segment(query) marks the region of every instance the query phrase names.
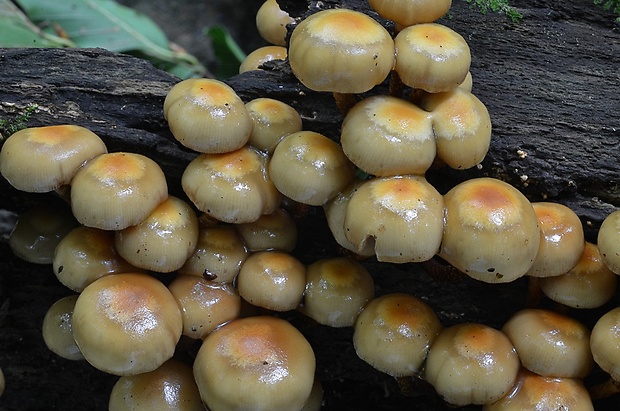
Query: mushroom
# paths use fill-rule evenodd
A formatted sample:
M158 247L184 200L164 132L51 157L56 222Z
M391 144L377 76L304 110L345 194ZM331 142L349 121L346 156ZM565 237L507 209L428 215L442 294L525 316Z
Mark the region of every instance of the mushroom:
M443 227L443 198L432 185L428 183L424 177L406 175L390 177L374 178L364 181L351 196L347 206L344 221L344 234L356 250L363 250L373 243L377 260L397 263L426 261L432 258L439 249Z
M523 366L536 374L548 377L583 378L589 374L593 365L592 355L590 351L590 332L588 328L573 318L547 310L539 309L524 309L512 315L502 329L514 345Z
M104 142L93 132L83 127L74 125L56 125L51 126L26 128L18 131L7 138L0 151L0 172L12 186L22 191L39 193L52 191L70 183L75 174L84 163L98 155L108 152Z
M178 360L170 359L153 371L131 376L124 376L118 379L111 390L108 408L109 411L154 410L200 411L204 410L199 391L193 376L192 367Z
M59 243L55 251L53 261L53 271L59 281L73 291L80 292L91 283L102 276L116 273L140 271L138 269L123 259L116 250L114 243L114 232L83 226L79 226L68 233Z
M112 374L121 376L138 374L154 370L173 356L176 345L182 333L182 316L178 304L168 289L158 280L146 274L134 273L121 273L101 277L86 287L77 299L71 319L74 339L86 360L97 369Z
M234 320L217 329L206 337L196 356L194 364L194 374L202 399L211 411L255 409L279 411L301 409L308 399L314 384L315 358L312 348L303 335L286 320L267 316L258 316Z
M120 256L136 267L157 272L166 273L178 270L194 252L197 245L199 234L199 226L198 219L194 211L185 201L170 195L166 200L161 203L145 220L138 224L115 232L115 245Z
M134 153L119 152L115 153L102 154L91 160L77 172L71 183L71 205L74 216L82 225L107 230L120 230L143 221L162 202L168 197L167 183L163 172L157 163L145 156Z
M269 61L278 60L286 60L287 56L287 49L282 46L262 46L248 54L239 67L239 73L241 74L249 71L260 70L262 65Z
M271 98L257 98L246 103L246 108L253 122L253 128L248 143L257 148L271 154L282 137L302 130L302 120L300 115L294 108L287 104Z
M272 213L263 215L253 222L237 224L236 229L250 251L278 250L287 252L291 252L295 249L297 242L298 232L295 220L285 209L280 208Z
M287 311L297 308L303 296L306 283L306 267L299 260L288 253L279 251L261 251L250 255L243 263L236 280L237 287L242 298L253 305L276 311Z
M602 370L611 376L607 381L591 387L590 392L594 399L603 398L620 392L620 307L616 307L602 315L597 321L592 329L590 341L590 346L594 360Z
M201 277L190 275L179 275L169 284L168 288L180 306L183 319L183 335L195 339L202 339L219 326L239 317L241 309L241 299L236 289L229 283L221 283L207 280Z
M358 103L349 110L342 123L340 141L344 153L357 167L369 174L379 176L390 176L404 174L424 175L435 159L436 146L430 114L409 102L392 96L377 95L365 99Z
M233 152L217 154L201 154L189 163L182 176L182 187L189 198L199 210L220 221L231 223L240 223L256 221L261 215L273 213L280 204L281 196L267 173L267 155L250 146L245 146Z
M430 93L435 93L449 91L459 86L465 79L470 68L471 58L469 46L463 37L453 30L443 25L435 23L424 23L410 26L400 31L394 40L396 56L394 69L404 84L415 89L421 89Z
M51 264L53 260L56 246L71 230L79 225L66 203L49 202L44 205L35 206L20 215L9 237L9 245L13 253L22 260L32 263L41 264Z
M204 277L208 280L219 282L232 282L237 275L243 262L248 257L249 253L245 244L238 233L233 226L223 225L204 227L200 229L196 248L194 252L179 270L179 274L183 274L194 275Z
M473 323L461 323L441 330L432 344L428 356L423 376L436 390L443 399L450 404L460 406L471 404L483 405L492 403L507 395L516 381L520 365L519 358L515 349L506 335L500 331L483 324Z
M345 257L323 258L307 266L306 275L306 282L302 312L319 323L333 327L348 327L353 326L358 316L368 301L374 298L375 291L373 278L367 269L354 259Z
M281 9L276 0L266 0L258 10L256 16L256 26L261 37L269 43L280 46L286 46L287 25L294 23L295 20L286 12Z
M310 131L300 131L286 136L278 143L271 157L268 167L269 176L278 190L284 195L303 204L319 206L324 204L353 181L355 174L355 167L344 154L340 145L322 134Z
M406 27L416 24L432 22L444 16L449 10L451 6L452 0L369 0L370 7L377 12L380 16L393 21L402 27Z
M243 102L231 87L219 80L202 78L185 79L178 83L169 90L164 102L164 117L168 122L171 131L175 138L184 146L202 153L223 153L236 150L244 146L248 141L252 127L252 122Z
M4 392L6 385L5 377L3 372L1 367L0 370L0 398Z
M455 186L444 196L445 208L443 239L439 256L455 267L469 276L482 281L491 283L512 281L522 276L530 269L537 255L541 236L536 215L532 206L525 196L512 186L500 180L489 178L473 178Z
M333 92L341 111L346 112L350 106L350 99L342 98L342 94L366 92L384 81L394 66L394 42L391 36L383 26L364 13L346 9L333 9L320 11L308 17L297 25L293 31L290 39L288 55L291 68L295 76L310 90Z
M63 358L71 360L83 360L84 358L73 337L72 330L72 320L71 318L78 295L74 294L60 299L50 306L44 317L42 325L42 337L45 344L50 351Z
M600 307L609 301L615 294L617 287L617 277L603 262L596 244L586 242L584 250L577 264L569 271L559 276L539 278L540 288L547 297L554 301L573 308L595 308Z
M597 243L602 260L609 268L613 272L620 275L620 210L618 210L609 214L604 220L599 229Z

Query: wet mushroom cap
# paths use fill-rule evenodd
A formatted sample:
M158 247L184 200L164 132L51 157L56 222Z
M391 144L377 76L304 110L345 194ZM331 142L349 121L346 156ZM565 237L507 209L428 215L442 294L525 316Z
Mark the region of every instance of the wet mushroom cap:
M601 225L598 235L597 244L603 261L613 273L620 274L620 210L613 212L606 217Z
M62 298L56 301L47 311L44 317L42 327L42 337L48 349L63 358L71 360L83 360L84 358L73 337L72 330L72 322L71 318L78 295L74 294Z
M277 60L286 60L287 56L287 49L282 46L263 46L249 53L239 67L239 74L255 70L260 70L262 65L270 61Z
M119 152L100 155L91 160L77 172L71 183L71 205L74 216L82 225L107 230L120 230L143 221L162 202L168 197L168 192L166 179L162 170L156 162L145 156L134 153Z
M604 371L609 374L613 381L620 381L620 334L618 331L620 328L620 306L609 311L600 317L595 324L592 330L590 341L590 345L594 360L600 367Z
M194 364L194 375L204 403L213 411L250 409L277 410L301 409L309 397L314 383L315 357L311 346L302 334L287 321L275 317L259 316L235 320L219 328L207 336L198 352Z
M74 125L54 125L56 126L34 127L20 130L8 137L2 146L0 153L0 173L7 179L10 184L19 190L29 192L49 192L69 183L79 168L87 161L100 154L106 153L107 149L103 141L93 132L83 127Z
M300 115L294 108L287 104L271 98L257 98L246 103L246 107L253 122L253 128L248 143L255 147L268 153L272 153L280 139L289 134L302 130L302 120Z
M280 8L276 0L266 0L256 13L256 25L259 33L263 39L272 44L280 46L286 46L287 23L288 24L294 23L294 19L286 12Z
M430 23L444 16L449 10L451 6L452 0L369 0L370 7L384 18L391 20L404 27L422 23Z
M305 19L296 26L291 35L288 54L291 68L296 77L307 87L316 91L326 91L340 93L363 93L385 80L394 65L394 42L386 29L368 15L348 9L332 9L319 11Z
M298 232L296 222L291 214L281 207L270 214L261 215L258 220L249 223L237 224L236 229L250 251L277 250L289 252L293 251L297 244Z

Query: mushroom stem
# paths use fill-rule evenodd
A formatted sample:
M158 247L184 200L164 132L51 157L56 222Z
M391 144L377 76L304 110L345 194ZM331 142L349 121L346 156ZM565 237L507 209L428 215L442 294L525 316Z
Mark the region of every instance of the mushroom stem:
M389 91L389 95L392 96L400 98L402 97L404 86L401 79L399 75L396 71L392 71L390 76Z
M620 381L609 378L607 381L597 384L589 388L588 390L592 399L595 400L609 397L616 394L620 393Z
M539 306L542 293L540 288L539 281L540 277L528 276L528 287L526 301L526 307L534 308Z
M421 265L424 271L432 277L433 279L445 282L451 282L463 279L463 277L466 275L444 260L441 257L435 256L433 258L427 261L421 262Z
M413 380L411 376L403 376L399 377L395 377L396 382L397 381L399 388L401 394L406 397L412 397L414 393L414 385Z
M343 116L345 116L348 112L356 103L356 99L354 95L355 94L345 93L333 92L333 94L336 105Z

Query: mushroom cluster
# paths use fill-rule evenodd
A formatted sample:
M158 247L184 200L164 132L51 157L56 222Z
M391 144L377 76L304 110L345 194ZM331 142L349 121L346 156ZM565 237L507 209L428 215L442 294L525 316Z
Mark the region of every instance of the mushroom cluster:
M244 102L229 85L214 79L188 79L170 88L162 107L173 138L196 154L183 171L180 193L169 194L164 170L152 159L130 152L108 152L102 139L82 127L63 125L25 129L7 138L0 153L0 172L17 189L32 192L56 191L69 205L70 230L38 224L36 240L17 240L27 222L25 214L11 236L16 255L44 237L52 244L42 258L22 257L51 266L59 281L76 293L52 306L43 324L43 338L52 352L69 359L84 359L98 369L120 377L110 396L110 409L129 409L139 403L162 409L176 407L181 400L196 409L320 409L322 392L312 345L285 317L295 310L319 325L353 328L352 342L359 357L378 370L395 377L406 394L413 378L423 378L451 405L479 404L490 410L510 409L525 400L560 408L593 409L583 382L596 363L618 381L617 345L600 342L618 320L609 313L592 332L572 318L539 308L515 313L501 330L477 322L443 325L437 313L422 298L402 293L375 296L374 278L363 259L403 264L441 259L468 276L487 283L510 282L527 275L549 299L573 308L601 307L617 289L619 223L615 213L602 225L597 245L586 242L580 220L573 211L559 204L530 202L519 190L496 178L472 178L441 193L424 177L431 167L473 168L483 160L490 146L491 120L485 105L471 92L470 50L462 36L435 21L448 12L451 1L369 1L379 15L394 22L394 33L367 14L345 9L320 10L302 21L293 20L272 0L267 0L256 18L260 33L280 52L245 64L241 71L256 69L269 58L287 59L293 75L310 90L332 93L343 117L337 141L304 127L301 115L291 106L268 96ZM336 255L308 260L298 248L297 215L311 207L323 213L334 240L343 248ZM174 381L177 396L160 398L167 381ZM175 358L175 352L189 345L192 363Z

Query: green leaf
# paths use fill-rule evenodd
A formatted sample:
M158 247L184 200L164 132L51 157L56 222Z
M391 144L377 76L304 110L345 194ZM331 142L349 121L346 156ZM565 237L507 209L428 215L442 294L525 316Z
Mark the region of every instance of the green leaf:
M28 19L19 8L14 5L10 0L0 0L0 47L61 47L72 46L71 42L65 39L52 35L43 32Z
M221 79L229 78L239 73L239 66L247 56L234 40L230 34L225 28L218 26L213 26L204 30L204 34L210 38L212 46L218 62L216 76Z

